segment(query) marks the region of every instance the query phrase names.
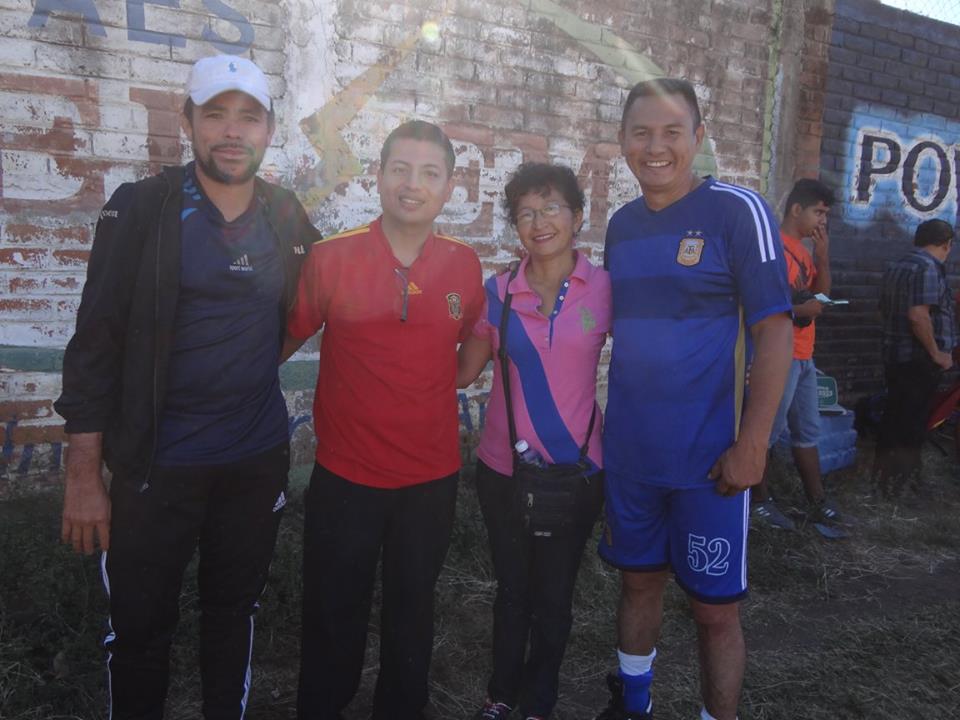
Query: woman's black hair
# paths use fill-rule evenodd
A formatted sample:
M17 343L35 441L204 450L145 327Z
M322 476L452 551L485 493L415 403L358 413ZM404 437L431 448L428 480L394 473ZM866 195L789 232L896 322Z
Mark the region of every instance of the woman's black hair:
M532 191L546 196L552 188L562 195L565 202L573 212L584 211L585 198L574 173L569 167L539 162L529 162L521 165L512 175L505 188L504 207L512 224L516 226L516 216L520 199Z

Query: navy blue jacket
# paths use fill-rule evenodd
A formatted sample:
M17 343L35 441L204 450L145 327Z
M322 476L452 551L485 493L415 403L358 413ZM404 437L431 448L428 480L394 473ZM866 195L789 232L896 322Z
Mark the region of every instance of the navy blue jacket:
M66 433L102 432L104 460L115 475L141 482L148 479L155 448L157 424L163 407L167 371L172 345L180 278L180 219L184 168L167 166L161 174L119 187L101 211L89 260L75 332L65 351L63 371L63 390L54 408L66 421ZM286 313L295 300L300 267L311 244L321 238L293 193L257 178L255 192L263 203L283 261L285 306L278 306L284 331Z

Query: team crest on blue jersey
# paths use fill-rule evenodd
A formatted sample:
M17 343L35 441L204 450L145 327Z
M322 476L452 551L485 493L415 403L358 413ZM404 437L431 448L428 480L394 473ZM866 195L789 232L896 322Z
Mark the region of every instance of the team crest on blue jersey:
M448 313L451 318L455 320L460 320L462 317L462 303L461 294L454 292L446 294L446 298L448 305Z
M687 233L680 241L676 261L683 266L690 267L697 265L701 260L702 252L705 244L705 240L702 236L702 231L687 231Z

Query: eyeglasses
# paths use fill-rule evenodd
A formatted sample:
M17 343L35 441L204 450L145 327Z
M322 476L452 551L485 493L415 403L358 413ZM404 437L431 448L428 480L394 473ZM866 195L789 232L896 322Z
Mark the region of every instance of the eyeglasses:
M516 226L523 226L532 224L538 214L544 218L551 218L555 217L560 213L561 209L569 209L568 205L556 203L551 203L538 210L530 209L525 209L517 213L516 218Z

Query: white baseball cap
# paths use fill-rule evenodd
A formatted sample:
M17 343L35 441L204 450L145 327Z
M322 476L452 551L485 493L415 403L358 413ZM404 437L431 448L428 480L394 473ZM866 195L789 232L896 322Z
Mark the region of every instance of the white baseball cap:
M196 105L201 106L221 93L234 90L243 92L257 100L265 109L270 110L272 104L266 77L257 65L245 58L229 55L217 55L200 59L192 67L187 86L189 96Z

